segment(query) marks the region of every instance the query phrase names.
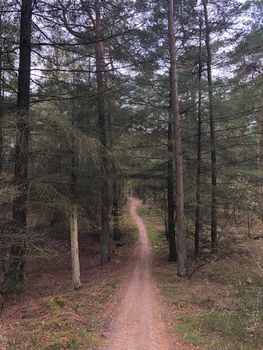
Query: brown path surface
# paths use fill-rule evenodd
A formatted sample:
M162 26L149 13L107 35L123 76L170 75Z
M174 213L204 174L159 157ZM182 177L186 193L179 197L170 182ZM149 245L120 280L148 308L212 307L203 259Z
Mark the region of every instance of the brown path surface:
M151 268L152 258L151 249L145 226L142 219L137 213L137 209L141 201L132 198L130 211L132 216L138 227L139 231L139 239L138 256L134 264L134 268L130 276L124 295L121 299L117 311L117 313L112 322L112 330L109 339L107 350L174 350L178 347L171 345L169 336L166 332L165 326L162 320L163 311L159 296L151 275Z

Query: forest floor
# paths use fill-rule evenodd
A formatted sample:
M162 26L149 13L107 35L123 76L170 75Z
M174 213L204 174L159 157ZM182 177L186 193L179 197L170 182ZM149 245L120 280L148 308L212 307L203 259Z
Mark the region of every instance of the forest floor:
M190 273L195 271L190 279L185 280L176 277L176 264L167 262L167 243L165 238L163 221L159 212L152 205L141 205L139 201L131 200L131 215L126 211L124 223L127 241L123 241L115 247L112 262L104 267L100 265L100 247L98 235L80 235L80 246L82 285L80 290L72 291L70 279L70 263L69 244L52 236L49 242L56 255L44 257L33 256L29 259L27 277L24 289L21 293L9 299L5 305L0 320L0 350L49 350L78 349L93 350L97 349L118 350L168 349L177 350L203 349L220 350L263 350L263 239L255 240L245 234L240 225L238 234L230 226L224 225L225 237L220 240L220 250L218 256L211 255L203 243L202 258L196 260L190 256L189 267ZM136 232L138 228L140 237L137 243ZM151 242L147 240L146 229Z
M138 213L142 216L148 231L154 252L153 269L153 275L169 307L174 333L191 342L195 348L214 350L263 350L263 238L252 239L256 237L262 237L262 224L255 224L249 238L245 226L241 220L238 225L230 220L219 226L224 228L220 234L220 247L218 255L214 256L209 251L209 235L201 241L202 254L199 260L190 255L193 250L193 240L189 236L189 270L191 278L185 280L176 276L176 264L167 261L167 244L163 220L160 213L154 206L144 205L139 208ZM193 230L189 224L188 233Z
M134 245L137 240L137 233L128 211L122 224L127 236L117 247L113 246L113 254L111 263L101 267L100 260L100 250L99 233L89 234L84 231L80 236L81 288L76 291L72 290L71 283L70 249L69 241L65 242L65 231L58 234L55 230L50 233L50 239L46 238L40 253L40 257L35 254L29 257L27 265L27 275L22 292L9 298L5 304L0 319L0 350L34 350L97 349L103 346L105 342L104 329L107 325L107 321L115 307L116 295L122 280L126 278L129 269L127 257L134 254Z

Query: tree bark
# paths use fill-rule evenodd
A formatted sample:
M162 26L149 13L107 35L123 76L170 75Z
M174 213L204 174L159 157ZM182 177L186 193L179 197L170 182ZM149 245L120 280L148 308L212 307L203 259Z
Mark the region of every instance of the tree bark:
M184 191L183 168L182 148L181 133L178 92L177 79L176 50L175 42L174 17L173 0L168 0L168 25L169 47L171 71L170 77L171 99L170 103L173 122L174 135L176 174L176 209L177 213L176 218L177 247L178 251L178 275L181 277L185 277L188 275L187 260L186 233L184 225Z
M17 194L13 202L13 219L18 232L25 234L27 227L27 206L28 184L28 160L29 138L29 127L28 123L30 94L30 78L31 56L31 38L32 16L32 0L22 0L21 10L20 29L19 61L18 80L17 110L16 133L14 179L17 190ZM17 238L16 243L11 247L10 254L10 263L9 268L6 274L7 278L12 281L13 286L15 286L23 281L24 277L25 253L25 248L21 241Z
M199 242L200 238L200 234L202 229L203 220L202 219L202 213L201 190L201 173L202 151L202 114L201 116L202 108L202 92L201 88L202 68L202 23L200 19L199 28L199 56L198 79L198 92L197 127L198 132L197 147L197 157L196 180L196 204L195 227L195 256L199 258L200 251Z
M175 236L175 213L174 190L174 172L173 149L173 135L172 124L169 119L168 126L168 151L167 174L167 207L168 229L169 255L169 261L177 261L176 237Z
M78 238L78 222L77 199L77 175L78 163L76 154L77 150L77 145L78 141L74 139L72 147L71 170L71 187L70 185L71 198L73 202L70 215L70 227L71 249L71 253L72 275L72 285L74 289L78 289L81 285L80 274L79 249ZM78 123L75 119L75 103L73 99L72 118L72 123L73 127L76 127Z
M101 14L100 9L101 5L100 0L96 0L95 3L96 20L95 27L96 45L95 49L96 63L97 94L98 114L98 119L99 135L101 146L101 179L102 177L101 184L101 260L102 264L109 262L111 260L110 253L110 238L109 215L109 195L108 172L107 138L107 129L106 122L107 120L105 110L104 74L105 70L104 55L104 47L101 35Z
M207 0L203 0L203 5L205 21L205 37L207 56L207 79L208 83L209 105L209 113L210 135L210 143L211 165L211 248L213 253L216 253L218 249L217 226L217 172L216 155L215 134L214 111L214 99L213 90L212 67L212 58L210 40L210 26L207 6L208 2Z
M119 241L121 237L120 236L120 225L119 214L120 216L119 209L119 200L120 194L118 183L116 178L116 174L115 165L113 168L113 183L112 187L113 193L112 214L113 218L113 233L114 241Z
M76 289L80 288L81 284L80 277L80 267L79 256L78 235L78 223L77 206L75 203L72 207L72 211L70 215L70 228L71 248L71 252L72 274L72 284L74 289Z

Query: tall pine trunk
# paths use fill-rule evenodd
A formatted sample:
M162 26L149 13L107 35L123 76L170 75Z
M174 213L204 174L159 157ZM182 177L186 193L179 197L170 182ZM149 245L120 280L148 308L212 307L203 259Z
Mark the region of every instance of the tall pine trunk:
M29 111L30 89L30 77L31 55L31 38L32 16L32 0L22 0L21 10L20 29L19 63L18 80L17 111L16 132L14 180L17 190L17 194L13 202L13 219L16 226L16 230L18 234L15 241L10 250L10 263L9 268L6 273L6 277L10 283L11 287L15 287L24 280L25 253L26 254L25 248L19 236L25 234L27 227L27 206L28 184L28 161L29 139L29 127L28 123Z
M109 203L110 205L109 196L108 171L107 139L107 119L105 111L105 102L104 79L105 68L104 57L104 47L101 34L101 13L100 9L101 5L100 0L95 1L96 20L95 27L96 45L95 49L96 63L97 94L98 108L98 119L99 135L101 146L101 194L101 261L103 264L109 262L111 258L110 255L110 238L109 215Z
M116 142L113 131L113 114L115 110L116 112L117 106L117 102L113 95L109 92L113 89L113 82L111 76L114 77L115 70L112 56L110 51L109 53L109 57L111 69L111 75L105 74L105 85L108 92L107 100L108 132L107 134L108 138L108 144L107 146L112 155L114 152L114 145ZM113 226L113 237L114 241L119 241L121 237L120 236L119 204L120 198L120 182L118 176L117 166L116 165L115 160L113 160L111 168L110 175L112 194L112 213L111 211Z
M218 248L217 227L217 172L216 155L215 134L214 111L213 81L212 76L212 58L210 40L210 25L208 15L208 11L207 6L208 2L207 0L203 0L203 5L205 21L205 37L207 56L207 79L208 83L209 105L209 112L210 134L210 143L211 165L211 246L212 252L216 253Z
M176 173L176 213L177 211L176 220L177 246L178 254L178 275L181 277L185 277L188 275L187 260L186 234L184 223L184 191L183 168L182 148L181 133L181 126L179 108L178 88L177 79L176 50L175 41L174 18L173 0L168 0L168 30L169 42L170 64L170 90L171 88L170 97L170 103L173 122L174 133L174 137Z
M172 124L169 119L168 126L168 151L167 174L167 212L168 230L169 252L169 261L177 261L176 239L175 234L175 213L174 190L174 177L173 144L173 135Z
M202 23L200 19L199 28L199 56L198 79L198 92L197 127L198 132L197 147L197 157L196 180L196 198L195 231L195 256L198 257L200 253L199 240L200 242L200 235L202 228L203 223L202 214L201 190L201 173L202 151L202 114L201 116L202 110L202 92L201 88L202 68Z

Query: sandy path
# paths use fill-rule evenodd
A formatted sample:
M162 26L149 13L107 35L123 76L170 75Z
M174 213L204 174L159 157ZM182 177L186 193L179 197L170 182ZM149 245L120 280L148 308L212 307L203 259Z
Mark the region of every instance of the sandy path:
M130 212L139 229L139 239L138 256L134 263L135 265L129 279L125 293L120 301L116 315L113 320L112 329L107 348L107 350L171 350L176 348L171 346L168 335L165 330L165 327L161 319L163 312L159 297L151 275L151 265L152 259L151 250L145 226L141 217L137 215L136 210L140 204L140 200L131 199L131 205Z

